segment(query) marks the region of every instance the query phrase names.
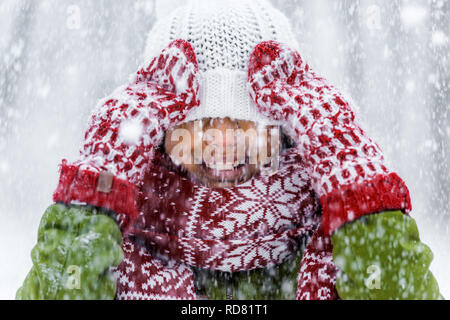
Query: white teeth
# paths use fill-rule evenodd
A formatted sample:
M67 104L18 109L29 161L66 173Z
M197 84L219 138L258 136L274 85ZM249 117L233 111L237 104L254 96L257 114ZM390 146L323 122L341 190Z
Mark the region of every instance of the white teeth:
M211 168L215 170L221 171L226 170L233 170L245 162L236 161L232 163L205 163L207 167Z
M233 164L229 164L218 163L214 164L207 164L208 167L218 171L233 170L236 166Z

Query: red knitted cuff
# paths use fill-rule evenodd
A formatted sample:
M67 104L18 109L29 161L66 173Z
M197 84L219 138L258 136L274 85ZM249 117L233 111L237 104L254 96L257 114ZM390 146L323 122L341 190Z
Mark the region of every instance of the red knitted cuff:
M137 217L138 211L136 208L135 201L138 193L136 187L132 184L126 181L111 176L108 190L104 190L100 191L99 182L100 174L95 172L84 170L80 170L78 166L69 165L65 159L60 166L60 177L58 186L53 195L53 201L69 204L73 201L79 201L94 206L111 210L118 214L125 214L131 220Z
M339 190L335 190L321 197L324 230L327 235L330 235L345 223L355 220L365 215L392 210L400 210L406 213L410 212L412 208L408 189L402 179L396 173L392 173L388 175L378 175L371 179L360 184L354 184L346 186L342 186Z

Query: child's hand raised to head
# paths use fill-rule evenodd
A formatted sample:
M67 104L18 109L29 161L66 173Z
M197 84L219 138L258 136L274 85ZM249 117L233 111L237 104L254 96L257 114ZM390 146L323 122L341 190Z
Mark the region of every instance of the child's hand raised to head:
M364 215L390 209L409 211L411 207L408 190L400 177L386 168L382 152L378 145L369 138L356 121L354 113L347 99L324 79L314 73L298 52L274 41L267 41L257 45L250 57L249 66L249 93L260 111L270 118L281 122L285 129L296 141L310 170L313 187L321 201L325 233L330 234L343 224Z
M69 166L65 160L61 168L60 184L54 195L54 202L70 203L74 201L81 201L97 207L103 207L132 217L137 215L135 200L137 193L137 186L154 153L154 149L161 144L165 131L183 121L190 110L199 105L198 93L199 87L197 60L192 46L184 40L175 40L165 49L146 67L142 68L133 76L129 85L120 87L99 103L92 115L81 152L81 159Z
M137 181L143 168L151 156L151 151L161 143L164 131L173 126L183 121L190 110L199 104L198 97L199 82L197 78L198 66L194 52L190 44L183 40L175 40L158 57L154 58L148 67L140 69L129 86L118 88L95 112L91 119L84 146L81 152L84 159L91 161L102 170L106 170L116 176L133 181Z

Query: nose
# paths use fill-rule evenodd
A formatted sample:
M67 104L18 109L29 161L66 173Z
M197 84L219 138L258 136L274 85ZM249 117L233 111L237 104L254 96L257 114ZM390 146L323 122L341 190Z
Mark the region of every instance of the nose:
M223 147L234 147L236 143L235 133L238 128L239 130L239 125L236 121L229 118L222 119L214 119L210 120L208 124L203 128L205 136L205 139L208 144L212 144Z

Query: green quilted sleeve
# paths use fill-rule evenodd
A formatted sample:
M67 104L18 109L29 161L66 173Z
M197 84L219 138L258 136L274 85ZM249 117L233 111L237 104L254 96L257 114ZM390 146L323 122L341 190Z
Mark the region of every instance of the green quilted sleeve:
M31 253L33 265L21 288L17 291L16 299L23 300L87 300L114 299L116 290L116 282L110 270L123 260L123 253L121 249L122 239L121 231L114 220L98 209L82 206L67 206L60 204L54 204L47 209L40 223L37 243Z
M438 284L429 269L433 256L430 248L420 241L418 229L415 220L399 211L394 212L387 212L366 216L343 226L332 235L333 249L333 259L340 271L338 277L336 285L338 293L341 299L354 300L432 300L441 298L439 292Z

